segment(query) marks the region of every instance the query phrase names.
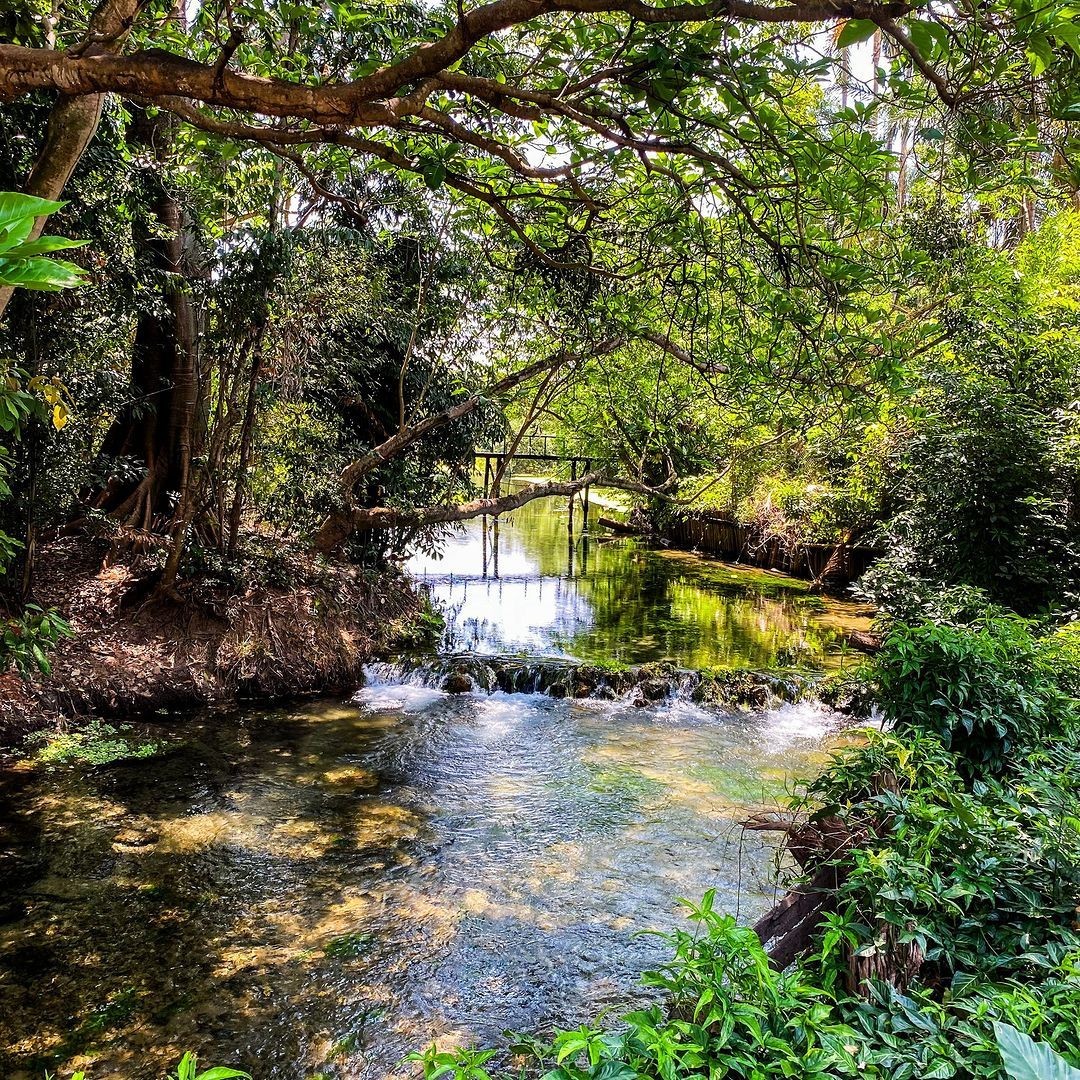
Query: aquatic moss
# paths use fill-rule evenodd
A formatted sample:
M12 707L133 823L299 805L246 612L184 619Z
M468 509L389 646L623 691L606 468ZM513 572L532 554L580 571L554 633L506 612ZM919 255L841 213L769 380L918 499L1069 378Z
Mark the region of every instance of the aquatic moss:
M701 764L692 766L689 771L690 777L706 784L727 801L737 805L759 805L774 802L789 794L786 781L782 778L759 774L749 775L725 767Z
M337 959L352 959L363 955L369 951L374 941L373 935L368 932L355 932L335 937L329 941L324 948L324 952L327 957Z
M760 709L772 707L784 700L792 700L798 696L799 687L779 680L765 673L736 669L705 669L700 674L700 678L692 693L693 700L698 704L721 706L743 706Z
M587 787L591 791L599 794L619 796L638 802L657 796L665 790L666 786L663 782L626 766L602 766L586 763L590 776Z
M41 744L32 754L34 762L46 765L59 765L63 764L99 766L125 760L144 759L157 755L167 748L168 744L160 740L146 740L140 737L130 725L112 725L96 719L76 730L59 732L37 732L29 737L28 745Z

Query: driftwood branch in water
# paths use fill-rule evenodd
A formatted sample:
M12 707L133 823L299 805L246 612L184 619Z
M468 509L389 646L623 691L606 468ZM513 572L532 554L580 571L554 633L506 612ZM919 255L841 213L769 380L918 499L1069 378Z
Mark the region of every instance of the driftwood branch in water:
M815 946L825 918L838 909L838 898L853 861L852 852L879 836L890 818L854 825L835 815L805 821L788 812L757 813L743 822L745 829L786 833L786 847L809 877L794 887L753 926L774 967L783 969ZM889 982L903 992L920 972L926 957L916 941L904 941L900 928L876 921L876 947L868 950L846 948L847 967L845 985L852 994L863 994L869 979ZM873 789L896 791L897 780L887 771L875 778Z

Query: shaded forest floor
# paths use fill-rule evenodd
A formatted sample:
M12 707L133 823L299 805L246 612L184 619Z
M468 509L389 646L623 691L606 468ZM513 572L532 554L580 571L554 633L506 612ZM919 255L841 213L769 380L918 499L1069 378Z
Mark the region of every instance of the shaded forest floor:
M152 567L146 555L111 552L108 541L78 536L57 542L41 554L34 599L44 607L56 607L70 622L74 633L51 652L52 673L25 679L15 672L0 674L0 745L16 743L27 733L72 716L95 715L109 719L173 708L226 703L239 699L264 700L352 688L359 683L363 662L395 641L419 610L419 601L407 576L394 570L377 574L276 549L271 561L252 560L237 579L203 574L179 583L177 599L154 595Z

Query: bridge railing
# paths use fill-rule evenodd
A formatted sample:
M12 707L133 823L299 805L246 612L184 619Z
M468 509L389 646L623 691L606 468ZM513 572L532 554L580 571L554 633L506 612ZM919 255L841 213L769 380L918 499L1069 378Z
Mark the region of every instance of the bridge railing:
M515 446L512 442L477 450L477 456L504 457L508 455L514 457L537 457L566 460L599 460L595 454L567 442L563 437L547 433L529 433L521 438Z

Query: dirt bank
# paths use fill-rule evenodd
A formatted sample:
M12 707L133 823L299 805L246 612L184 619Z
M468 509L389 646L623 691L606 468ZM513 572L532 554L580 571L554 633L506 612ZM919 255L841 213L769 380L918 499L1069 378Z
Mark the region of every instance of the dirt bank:
M45 607L55 607L70 620L74 634L52 651L52 674L26 680L15 673L0 674L0 746L16 743L28 732L74 716L97 715L107 719L169 708L228 703L237 699L266 700L355 687L363 663L402 633L419 609L419 600L408 579L397 571L375 575L350 567L329 564L301 554L276 552L273 566L249 566L246 582L202 575L183 582L172 599L156 596L150 586L150 566L144 556L125 554L111 559L108 542L81 537L63 540L42 555L35 599Z

